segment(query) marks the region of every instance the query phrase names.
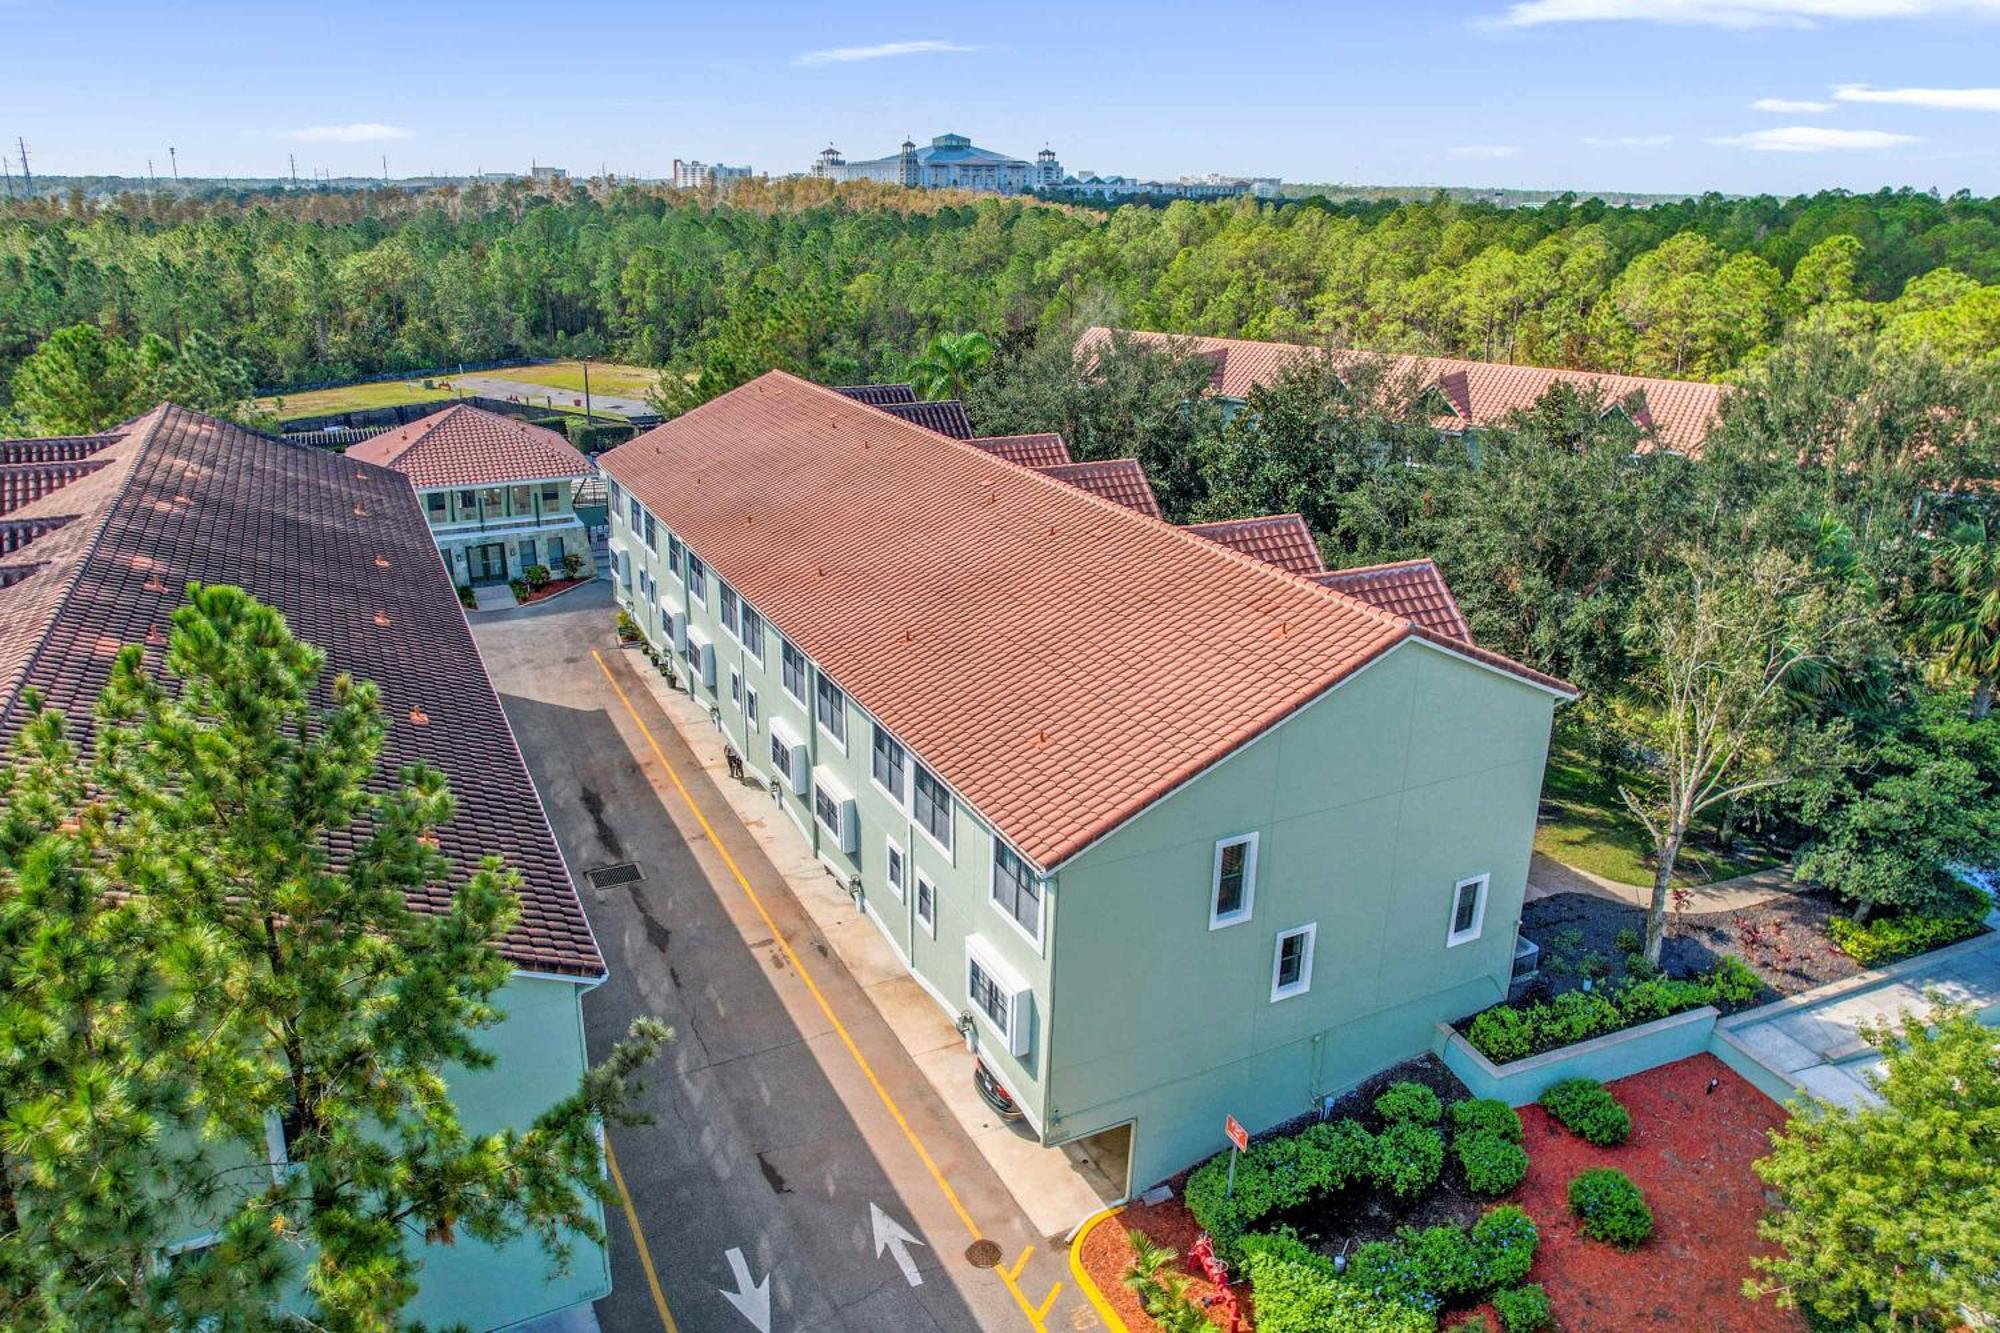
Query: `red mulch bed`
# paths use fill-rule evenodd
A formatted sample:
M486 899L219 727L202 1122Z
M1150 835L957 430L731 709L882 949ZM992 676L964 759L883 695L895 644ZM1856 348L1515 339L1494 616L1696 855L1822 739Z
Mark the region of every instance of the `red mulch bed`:
M1082 1252L1083 1265L1095 1284L1132 1333L1155 1333L1159 1326L1144 1312L1136 1296L1122 1281L1133 1255L1126 1231L1137 1228L1156 1242L1172 1248L1180 1257L1172 1268L1194 1278L1187 1295L1198 1302L1216 1293L1215 1287L1194 1274L1186 1259L1200 1232L1178 1196L1158 1207L1132 1203L1115 1216L1098 1224L1085 1239ZM1248 1285L1236 1289L1247 1316L1250 1312Z
M530 590L525 597L516 598L520 605L530 605L593 580L586 578L577 579L555 579L538 589Z
M1720 1333L1805 1329L1799 1315L1741 1295L1751 1256L1774 1252L1755 1232L1766 1205L1764 1187L1749 1165L1769 1151L1767 1132L1785 1119L1780 1109L1715 1058L1703 1053L1607 1085L1632 1114L1633 1132L1626 1144L1597 1148L1566 1132L1537 1105L1520 1108L1530 1160L1529 1176L1511 1200L1528 1210L1542 1233L1531 1280L1543 1283L1564 1333L1642 1328L1695 1327ZM1596 1166L1616 1166L1639 1184L1656 1219L1654 1236L1630 1254L1582 1237L1567 1209L1566 1186L1579 1171Z

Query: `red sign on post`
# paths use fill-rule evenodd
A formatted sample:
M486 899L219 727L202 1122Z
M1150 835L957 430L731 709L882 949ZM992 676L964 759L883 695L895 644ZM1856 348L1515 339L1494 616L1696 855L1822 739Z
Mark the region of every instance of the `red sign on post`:
M1239 1152L1248 1150L1249 1136L1246 1130L1236 1119L1233 1115L1226 1115L1225 1131L1227 1136Z

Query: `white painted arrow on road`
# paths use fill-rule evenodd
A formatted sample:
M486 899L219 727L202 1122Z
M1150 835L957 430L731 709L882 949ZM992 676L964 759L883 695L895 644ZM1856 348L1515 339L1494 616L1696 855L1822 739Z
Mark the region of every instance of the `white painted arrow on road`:
M925 1244L887 1214L877 1205L871 1202L871 1222L875 1249L878 1259L886 1248L892 1249L895 1260L908 1284L914 1287L922 1284L922 1278L908 1247L913 1244L920 1245Z
M740 1248L731 1248L725 1255L737 1287L736 1292L721 1288L719 1293L762 1333L770 1333L771 1304L769 1272L753 1286L749 1268Z

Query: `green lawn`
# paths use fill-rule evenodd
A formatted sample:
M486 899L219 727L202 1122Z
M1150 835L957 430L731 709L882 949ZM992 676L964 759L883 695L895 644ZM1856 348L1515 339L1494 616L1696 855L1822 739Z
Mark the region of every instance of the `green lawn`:
M274 396L259 400L259 405L286 420L449 399L454 395L444 387L425 388L421 380L372 382Z
M553 361L526 366L512 367L466 373L486 378L503 379L531 386L578 394L583 392L583 367L578 361ZM659 372L648 368L617 363L604 363L593 361L590 367L591 392L638 398L646 397L657 381Z
M1615 779L1602 774L1587 755L1566 746L1553 745L1542 795L1542 821L1535 832L1535 850L1575 869L1625 884L1650 885L1652 881L1651 842L1640 823L1624 808ZM1712 846L1716 822L1698 821L1676 861L1675 882L1691 887L1750 873L1778 863L1777 856L1721 856Z

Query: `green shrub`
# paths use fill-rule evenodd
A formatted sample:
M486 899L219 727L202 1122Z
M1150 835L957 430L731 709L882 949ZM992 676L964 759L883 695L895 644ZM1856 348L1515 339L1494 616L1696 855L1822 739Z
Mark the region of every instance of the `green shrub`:
M1532 1218L1522 1209L1513 1205L1501 1205L1486 1212L1471 1228L1470 1235L1478 1253L1485 1290L1516 1284L1524 1279L1532 1266L1539 1239L1539 1231Z
M1483 1131L1496 1134L1510 1142L1519 1143L1523 1140L1523 1128L1518 1114L1512 1107L1496 1099L1470 1098L1454 1102L1449 1109L1452 1127L1457 1135Z
M1197 1222L1213 1236L1219 1255L1233 1263L1240 1257L1236 1244L1246 1230L1271 1213L1299 1205L1317 1194L1335 1191L1375 1178L1377 1160L1376 1137L1352 1119L1314 1124L1300 1134L1256 1142L1238 1163L1233 1196L1226 1197L1230 1153L1219 1154L1192 1172L1183 1190L1185 1203Z
M1629 1112L1595 1079L1578 1077L1559 1081L1545 1090L1540 1097L1540 1104L1563 1126L1592 1144L1606 1146L1622 1143L1629 1137L1631 1126Z
M1521 1145L1491 1131L1475 1130L1458 1134L1454 1141L1454 1149L1465 1175L1468 1187L1476 1193L1494 1196L1507 1194L1520 1185L1528 1170L1528 1155Z
M1442 1106L1435 1092L1427 1086L1415 1082L1405 1081L1394 1084L1375 1099L1374 1108L1384 1121L1391 1124L1404 1123L1435 1125L1441 1120Z
M1492 1324L1483 1312L1476 1311L1450 1325L1451 1333L1494 1333Z
M1982 924L1978 917L1902 915L1876 918L1860 925L1850 919L1837 917L1830 921L1828 930L1834 944L1865 968L1892 962L1953 943L1979 933Z
M1621 954L1640 954L1643 949L1643 938L1637 930L1629 927L1618 930L1614 938L1614 948Z
M522 579L531 590L538 590L546 586L552 579L552 573L546 565L537 563L528 566L523 570Z
M1309 1192L1328 1192L1341 1190L1371 1179L1377 1149L1375 1136L1356 1120L1345 1118L1311 1125L1296 1138L1300 1146L1298 1168L1301 1184Z
M1539 1234L1532 1220L1519 1208L1509 1206L1493 1209L1469 1230L1441 1225L1420 1230L1403 1227L1395 1240L1371 1242L1360 1246L1352 1257L1345 1277L1380 1298L1431 1311L1456 1302L1478 1298L1498 1288L1520 1283L1532 1265Z
M1404 1122L1391 1125L1376 1137L1371 1174L1374 1183L1400 1199L1412 1198L1430 1189L1441 1173L1444 1156L1443 1137L1436 1128Z
M1433 1333L1436 1318L1429 1310L1371 1293L1354 1282L1334 1277L1330 1263L1287 1238L1256 1236L1245 1238L1246 1268L1255 1295L1258 1333Z
M1536 1333L1553 1327L1554 1322L1549 1300L1543 1287L1538 1283L1495 1292L1491 1301L1506 1333Z
M1585 1235L1624 1249L1634 1248L1650 1236L1653 1229L1653 1218L1640 1190L1623 1172L1612 1168L1593 1168L1579 1173L1568 1186L1568 1205Z
M1726 955L1700 978L1681 981L1635 971L1626 981L1587 992L1571 991L1544 1002L1519 1006L1501 1004L1477 1014L1465 1030L1466 1039L1489 1059L1502 1064L1711 1003L1722 1008L1739 1008L1761 995L1763 986L1756 973L1738 958Z

